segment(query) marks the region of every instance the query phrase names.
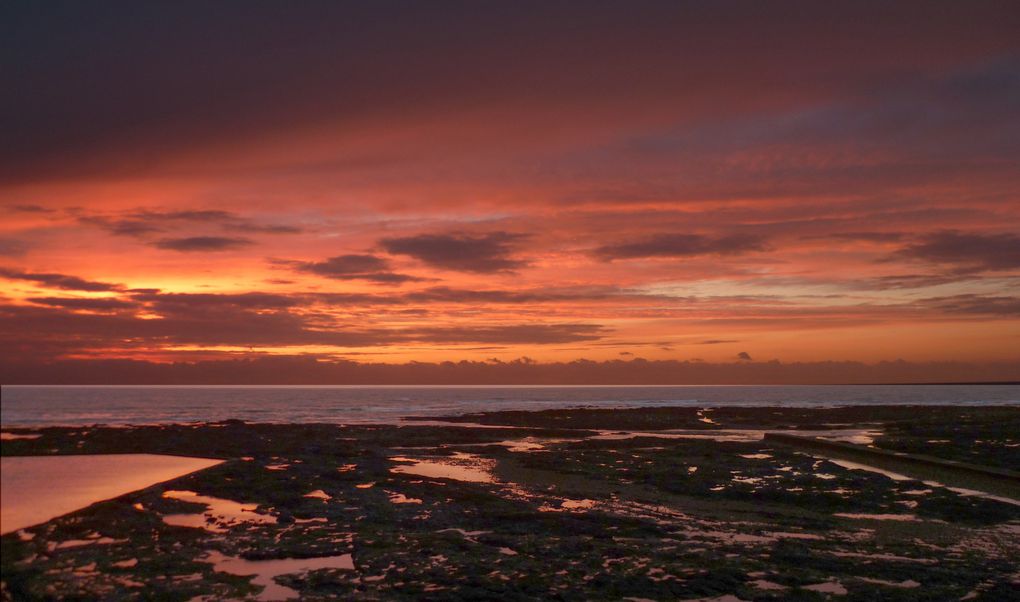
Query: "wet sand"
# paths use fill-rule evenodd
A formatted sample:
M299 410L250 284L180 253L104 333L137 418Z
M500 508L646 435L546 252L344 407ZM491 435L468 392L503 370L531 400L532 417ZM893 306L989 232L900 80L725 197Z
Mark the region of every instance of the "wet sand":
M319 600L361 597L388 600L512 599L611 600L855 600L1010 599L1020 585L1014 558L1020 557L1020 505L1005 501L762 439L764 431L811 433L891 450L924 450L936 456L1011 469L1020 463L1020 408L890 408L582 410L477 415L454 419L487 424L485 429L451 423L362 426L223 423L119 428L38 429L36 438L4 441L4 454L135 451L192 453L226 460L218 466L123 496L3 537L3 590L9 599L104 598Z
M143 454L10 457L2 457L0 500L0 529L4 534L41 523L96 503L219 464L222 460Z

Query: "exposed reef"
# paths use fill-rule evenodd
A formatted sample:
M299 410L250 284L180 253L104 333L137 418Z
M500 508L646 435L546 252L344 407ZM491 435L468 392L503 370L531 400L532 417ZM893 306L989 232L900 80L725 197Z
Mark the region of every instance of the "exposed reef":
M560 599L709 599L729 595L741 600L854 600L1009 599L1018 586L1015 559L1020 556L1020 504L863 467L760 438L765 430L825 433L893 450L911 451L1015 470L1020 464L1020 408L880 408L757 408L594 410L495 413L450 418L491 428L435 424L392 426L280 425L225 423L157 426L20 429L2 443L4 456L97 453L166 453L221 458L227 462L201 472L110 500L2 538L3 599L100 598L113 600L328 599L356 594L371 599Z

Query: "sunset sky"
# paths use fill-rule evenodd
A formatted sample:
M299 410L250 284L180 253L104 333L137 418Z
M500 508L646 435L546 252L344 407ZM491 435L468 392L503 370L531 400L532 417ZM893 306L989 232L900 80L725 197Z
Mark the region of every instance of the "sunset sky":
M616 359L813 362L817 361L1020 362L1020 5L1016 2L633 2L366 2L7 2L0 14L0 359L17 362L125 358L162 362L281 355L391 363L532 358L540 362Z

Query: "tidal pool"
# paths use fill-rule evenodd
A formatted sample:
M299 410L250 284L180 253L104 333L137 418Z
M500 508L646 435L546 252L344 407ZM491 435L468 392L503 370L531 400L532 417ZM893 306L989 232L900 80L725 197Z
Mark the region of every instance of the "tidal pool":
M21 434L9 432L0 432L0 441L27 440L31 440L40 438L42 434Z
M300 593L293 589L276 583L275 576L325 569L355 570L352 554L310 558L291 558L264 560L247 560L242 558L227 556L217 551L212 551L200 560L213 564L216 571L241 576L253 576L251 583L264 588L254 599L265 602L286 600L299 597Z
M433 478L442 478L469 482L490 483L496 481L488 469L492 462L486 462L471 454L456 452L448 459L431 459L427 460L397 456L390 457L392 461L411 464L401 464L393 467L389 470L394 473L408 474Z
M219 464L222 460L150 454L112 454L108 455L79 455L4 457L0 469L0 532L5 533L39 524L98 502L116 497Z
M258 504L251 503L247 504L225 499L200 495L192 491L181 491L171 490L163 493L164 498L204 504L208 507L203 513L173 514L163 516L163 521L171 525L205 529L212 532L226 532L232 526L243 523L274 524L278 521L275 517L255 512Z

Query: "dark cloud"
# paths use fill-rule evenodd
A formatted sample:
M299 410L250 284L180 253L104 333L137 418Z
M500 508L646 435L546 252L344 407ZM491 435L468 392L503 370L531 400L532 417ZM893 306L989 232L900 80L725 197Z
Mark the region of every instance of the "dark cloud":
M711 339L698 342L697 344L702 345L708 345L727 344L740 342L739 340L723 339Z
M476 290L437 286L395 294L339 293L316 293L306 294L307 298L326 304L389 305L446 303L453 304L508 304L550 303L564 301L580 303L602 301L609 299L659 299L652 295L644 295L613 287L583 287L512 290L490 289Z
M928 274L902 274L896 275L883 276L848 282L848 288L871 290L888 290L922 288L942 285L967 279L967 276L954 275Z
M52 213L54 210L35 204L19 204L8 207L11 211L25 213Z
M290 265L296 270L338 280L366 280L381 283L399 284L405 282L421 280L416 277L391 271L389 262L383 258L367 254L348 254L332 257L320 262L281 262L285 265Z
M199 20L191 3L133 3L112 1L104 12L76 2L58 3L42 12L30 2L7 8L0 25L5 52L0 53L0 72L11 73L0 111L20 118L6 126L8 142L0 152L1 177L24 179L51 173L121 172L164 165L161 157L240 134L275 132L413 111L476 109L502 101L511 107L553 106L558 125L615 108L614 121L656 110L682 115L696 110L713 115L728 109L774 104L776 96L808 101L907 74L932 72L1014 48L1016 18L1006 2L940 3L937 11L925 3L799 3L796 11L770 11L747 1L737 7L695 3L644 3L625 11L611 3L591 5L580 13L569 3L537 3L524 10L511 4L485 7L453 3L440 6L316 3L284 9L274 4L256 4L240 12L232 2L205 8ZM500 116L522 130L536 127L521 109ZM985 90L979 82L960 82L961 90ZM273 41L295 40L283 54ZM818 43L818 27L825 26L826 44Z
M215 311L198 309L193 311L167 312L156 319L142 319L126 314L83 314L62 309L21 306L0 306L0 329L6 336L19 337L34 333L39 339L74 341L77 346L87 340L93 349L118 348L124 339L160 346L177 344L254 346L301 345L309 344L347 346L376 345L387 338L376 333L341 329L326 331L313 330L300 316L284 311L261 312L234 308L221 308Z
M448 343L461 342L479 342L501 344L550 344L597 340L601 338L605 331L604 327L594 324L534 324L506 325L482 327L446 328L424 328L415 330L412 336L422 340Z
M215 210L196 210L164 211L140 210L115 216L103 215L79 215L78 222L102 228L115 235L141 237L156 233L179 229L191 225L211 225L223 230L252 233L273 234L294 234L302 232L301 228L288 225L262 224L229 211Z
M766 250L765 241L762 237L751 235L734 235L715 238L691 234L661 234L644 240L603 246L593 250L595 256L608 261L619 259L686 257L705 255L737 255Z
M112 289L94 288L85 290L109 290L122 291L125 295L120 298L96 298L35 297L30 299L33 303L71 309L110 310L140 308L165 317L213 318L218 316L250 311L273 311L317 308L316 311L331 308L352 309L379 306L401 306L439 302L457 304L508 304L554 302L565 300L587 301L604 298L597 293L581 291L573 292L509 291L491 290L475 291L438 287L398 294L296 292L284 294L256 292L236 293L168 293L155 289L123 289L116 285L101 283L91 283L65 276L61 282L78 286L117 287ZM538 330L546 337L571 337L584 334L583 330L570 330L568 325L552 329L543 327ZM477 333L490 332L509 337L524 334L526 339L527 331L481 329ZM34 273L33 277L44 277L49 282L56 282L59 275ZM427 313L424 309L411 308L399 311L413 313ZM443 335L457 339L459 335ZM413 332L426 333L431 331L423 330Z
M482 235L456 234L426 234L408 237L382 239L379 244L389 253L409 256L435 267L451 270L478 273L487 273L510 272L527 265L525 261L514 258L514 245L527 237L521 234L498 231Z
M639 182L617 199L634 193L664 201L673 198L791 198L814 199L857 193L866 196L886 196L892 190L916 186L934 190L939 184L955 188L969 175L967 190L960 197L998 195L1004 187L1016 187L1011 167L1020 150L1020 129L1015 100L1020 92L1020 57L1015 48L977 63L961 63L940 73L919 71L906 78L888 78L881 84L866 85L857 93L775 111L727 115L719 119L662 128L609 149L599 149L575 162L580 166L570 173L576 178L587 176L594 183L604 181L607 173L625 175Z
M254 244L252 240L244 238L213 236L194 236L181 238L166 238L155 242L153 246L162 249L183 252L206 252L225 251L247 246Z
M304 230L293 225L263 224L231 212L219 210L184 210L163 212L157 211L144 211L131 214L131 219L140 220L150 223L165 223L182 222L218 225L224 229L228 230L255 233L274 234L293 234L300 233Z
M239 219L235 214L230 212L219 210L181 210L169 212L144 211L133 214L133 218L151 221L170 221L177 220L197 222L221 222Z
M878 242L895 242L903 239L904 235L899 232L835 232L822 235L816 235L804 237L805 240L830 240L828 239L855 241Z
M97 309L82 307L68 308L66 300L56 299L46 307L23 305L0 305L0 335L5 340L38 340L41 348L65 343L75 350L89 348L97 351L121 347L127 339L134 345L267 346L320 345L343 348L381 346L412 343L491 344L550 344L598 339L605 330L599 325L575 323L557 324L503 324L491 326L439 326L424 328L369 328L333 321L329 317L290 311L289 307L277 309L285 300L250 295L211 297L170 295L169 299L148 297L144 308L160 317L143 319L127 313L80 313L75 309Z
M43 357L21 357L11 354L11 346L5 345L0 351L6 361L0 363L0 382L22 384L108 384L112 382L138 384L401 384L413 385L437 384L549 384L602 385L667 384L791 384L959 382L1017 381L1017 362L980 363L944 362L915 363L902 361L867 364L859 362L751 362L713 363L698 361L619 359L605 361L539 362L525 358L509 361L414 362L403 364L360 362L310 355L272 356L194 360L181 353L182 359L173 363L130 360L53 360L67 349L62 346L50 346Z
M160 313L171 313L175 314L186 313L210 308L254 310L291 308L306 303L301 296L295 296L255 292L232 294L193 293L162 293L158 291L142 291L133 295L133 299L148 304L151 309Z
M25 242L18 239L6 237L0 237L0 256L15 257L19 257L25 254L29 250L29 245Z
M558 289L554 288L517 290L482 289L484 290L466 289L439 286L406 293L402 297L403 301L424 303L437 302L460 303L492 303L511 304L568 301L591 301L618 298L626 295L639 296L614 287L582 287Z
M28 281L38 283L51 288L92 292L98 292L119 291L123 289L122 285L109 283L90 281L73 276L55 273L31 273L8 268L0 268L0 277L11 279Z
M111 311L135 308L137 304L130 301L116 298L74 298L52 297L35 297L27 299L31 302L44 305L69 309L89 310L96 311Z
M84 216L77 219L80 223L99 227L117 236L123 236L142 237L151 234L164 231L163 227L142 220L134 219L113 219L105 217L95 216Z
M295 226L285 225L268 225L249 222L243 222L239 223L225 225L227 229L242 232L269 234L294 234L303 233L303 229Z
M752 358L749 353L745 352L739 352L736 357L738 360L745 361L752 361Z
M916 242L905 247L899 251L898 255L933 263L954 266L962 271L1005 270L1020 268L1020 236L1011 233L993 234L979 234L948 230L923 236Z
M929 298L917 301L915 305L927 310L933 310L953 314L978 315L997 317L1020 317L1020 297L1012 296L963 294L951 296Z

